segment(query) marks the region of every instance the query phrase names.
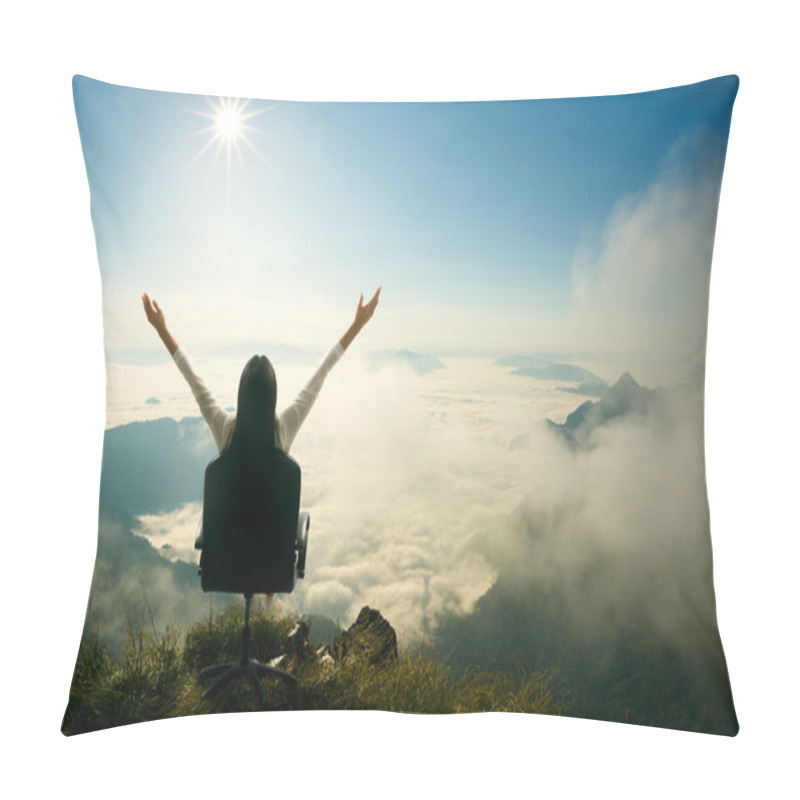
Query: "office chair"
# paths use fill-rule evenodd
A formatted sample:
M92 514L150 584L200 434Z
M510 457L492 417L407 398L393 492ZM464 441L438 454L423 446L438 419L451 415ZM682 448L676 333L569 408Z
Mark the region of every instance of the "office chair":
M205 471L202 529L195 546L202 550L199 572L203 592L231 592L244 594L245 610L239 661L216 664L203 669L198 676L202 684L212 680L202 693L203 699L214 694L236 678L245 677L255 686L263 702L266 698L260 678L271 676L279 678L292 688L296 687L296 678L287 672L257 661L249 656L250 630L250 607L253 594L291 593L298 579L303 579L310 517L308 513L299 511L301 473L296 461L280 451L276 450L245 468L226 452L214 459Z

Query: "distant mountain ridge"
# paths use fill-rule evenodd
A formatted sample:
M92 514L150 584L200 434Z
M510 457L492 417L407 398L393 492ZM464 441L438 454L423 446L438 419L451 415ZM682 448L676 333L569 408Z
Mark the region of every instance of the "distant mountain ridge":
M433 355L416 353L405 349L394 351L380 351L372 353L370 357L370 365L373 370L382 368L390 364L400 363L411 367L416 375L425 375L433 371L445 368L445 364Z
M168 417L145 422L135 422L106 430L104 438L100 495L100 507L113 513L120 512L137 515L169 511L187 502L201 500L205 467L217 453L216 445L202 417L191 417L177 421Z
M608 384L602 380L593 380L580 383L577 387L559 387L559 391L585 396L601 398L606 394L609 388Z
M570 413L564 423L560 424L547 420L549 428L557 433L573 448L587 448L591 446L590 438L595 429L615 419L646 416L656 407L662 404L665 397L665 391L660 389L648 389L639 385L626 371L599 401L587 401Z
M547 356L511 356L498 359L493 363L498 366L513 367L511 374L546 380L559 380L571 382L584 382L584 386L593 385L605 385L604 381L589 370L576 365L557 361Z
M528 376L540 379L553 380L559 380L575 382L584 381L599 381L598 376L586 369L578 366L561 363L553 363L548 365L539 367L523 367L513 370L512 374L517 375Z

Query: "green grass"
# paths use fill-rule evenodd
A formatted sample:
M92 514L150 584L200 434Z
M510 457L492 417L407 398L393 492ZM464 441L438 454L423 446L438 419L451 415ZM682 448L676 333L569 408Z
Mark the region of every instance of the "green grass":
M116 658L96 642L83 643L79 653L62 730L69 735L150 720L191 715L243 711L302 709L369 709L426 714L496 711L556 714L562 711L550 692L548 676L520 671L514 676L483 672L459 673L429 657L424 650L400 656L398 660L378 667L360 661L340 667L318 657L313 646L285 667L298 678L297 690L287 690L278 680L263 681L267 701L263 705L256 691L247 681L237 680L211 698L202 700L198 673L203 667L223 661L238 661L242 623L242 608L234 608L193 626L182 636L174 629L162 634L129 631L127 645ZM251 613L251 657L265 662L281 653L281 647L295 622L261 611Z

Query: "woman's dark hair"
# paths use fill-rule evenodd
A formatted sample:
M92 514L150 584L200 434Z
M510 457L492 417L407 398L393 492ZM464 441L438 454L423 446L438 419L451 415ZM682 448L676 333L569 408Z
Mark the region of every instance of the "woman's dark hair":
M256 355L249 360L244 368L240 379L235 427L227 452L232 460L233 500L238 515L245 523L258 525L264 513L263 498L265 489L269 484L272 463L277 452L275 445L275 415L277 388L274 370L269 360L264 355Z
M247 362L241 375L239 387L235 427L228 450L235 458L247 461L272 453L275 446L275 413L277 394L277 385L274 370L266 356L256 355Z

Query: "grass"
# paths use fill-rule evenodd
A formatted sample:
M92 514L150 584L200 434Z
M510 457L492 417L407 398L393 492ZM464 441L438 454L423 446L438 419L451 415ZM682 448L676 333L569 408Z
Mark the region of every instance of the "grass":
M287 690L279 681L263 681L267 701L263 705L256 691L246 680L235 681L218 694L204 701L197 673L212 663L238 660L242 623L242 608L234 608L192 626L182 637L175 629L162 634L129 631L127 644L119 656L113 657L97 641L84 643L79 652L62 730L69 735L150 720L191 715L240 711L305 709L369 709L422 714L466 713L490 711L556 714L562 709L550 693L548 676L519 670L515 676L484 672L457 672L428 656L424 650L400 656L397 661L375 666L359 660L344 666L322 657L310 646L302 657L294 657L286 668L298 678L297 690ZM295 621L258 610L251 614L251 657L266 662L278 655Z

